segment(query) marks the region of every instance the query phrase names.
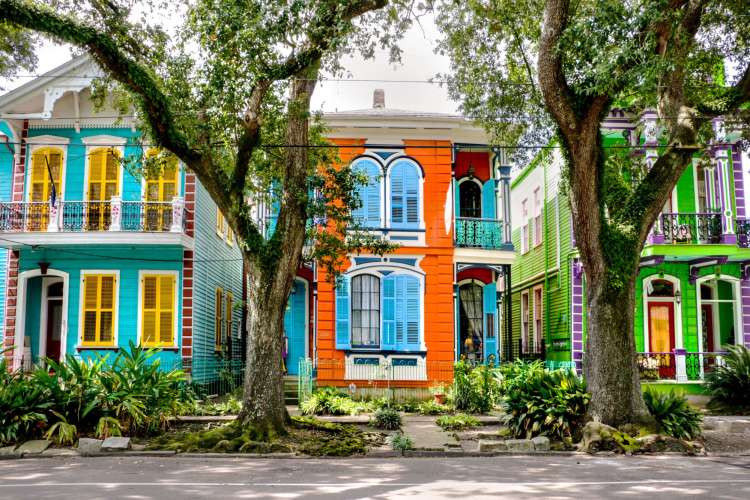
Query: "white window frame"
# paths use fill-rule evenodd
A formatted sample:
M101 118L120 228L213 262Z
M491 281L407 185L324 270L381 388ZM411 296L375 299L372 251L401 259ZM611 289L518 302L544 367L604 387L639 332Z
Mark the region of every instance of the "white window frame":
M32 160L34 152L39 149L54 148L58 148L63 151L62 166L62 176L61 180L60 191L57 195L57 200L65 201L64 200L67 173L68 147L70 140L64 137L49 135L42 135L29 138L26 141L29 147L26 157L26 165L24 174L25 180L25 185L24 202L30 201L31 173L33 164Z
M181 345L181 340L178 335L181 322L181 310L179 309L181 290L179 276L179 271L173 270L139 270L138 275L138 307L137 330L137 345L141 347L141 342L143 333L142 329L143 305L143 280L146 275L169 275L174 277L175 281L175 290L173 308L174 306L174 321L173 334L174 344L169 346L163 346L158 348L165 349L179 349Z
M522 200L521 204L522 210L522 216L523 224L521 227L521 253L525 254L529 252L530 227L530 223L528 207L528 198Z
M532 327L531 318L531 303L529 290L527 289L521 292L521 300L520 304L521 314L521 331L522 335L521 338L522 342L521 349L521 354L528 353L528 337L529 331ZM524 322L524 313L525 311L527 320ZM524 312L524 298L525 300L525 305L526 309Z
M377 157L369 155L360 155L350 162L350 169L354 170L357 164L366 160L369 160L374 162L380 170L379 179L375 179L378 184L378 189L381 199L379 210L379 215L378 226L375 228L368 228L366 229L375 230L387 226L384 222L386 219L386 207L387 203L384 194L387 190L384 184L386 180L386 172L382 161Z
M543 285L539 285L532 288L532 292L533 302L530 306L532 313L532 329L534 334L532 341L534 353L540 352L544 342L544 290ZM540 300L539 314L541 316L537 319L537 292ZM537 321L539 321L540 326L539 331L537 331Z
M394 232L408 232L416 229L421 231L425 229L424 214L424 172L422 166L415 160L407 156L397 156L389 159L384 168L385 188L385 227ZM413 164L417 172L418 178L418 223L416 227L402 228L391 228L391 178L392 168L398 161L405 161Z
M75 347L80 350L106 350L117 349L120 347L119 342L119 328L120 300L121 274L119 269L81 269L79 272L79 298L77 306L78 308L78 345ZM94 346L84 344L83 338L84 316L84 277L91 274L112 274L116 276L115 298L113 321L113 344L110 346Z
M541 187L537 187L533 192L534 209L533 216L533 246L536 247L542 244L544 240L544 230L542 218L543 206L541 190Z

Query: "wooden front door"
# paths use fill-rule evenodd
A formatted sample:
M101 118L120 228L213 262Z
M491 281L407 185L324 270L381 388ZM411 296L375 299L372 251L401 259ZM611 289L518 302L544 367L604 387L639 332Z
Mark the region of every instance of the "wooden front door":
M673 378L675 371L675 366L673 358L673 351L675 347L674 304L671 302L650 302L648 305L648 318L650 342L650 351L653 353L662 353L659 357L659 374L660 378Z
M59 360L61 352L62 313L62 299L48 299L47 304L46 344L46 357L56 361Z

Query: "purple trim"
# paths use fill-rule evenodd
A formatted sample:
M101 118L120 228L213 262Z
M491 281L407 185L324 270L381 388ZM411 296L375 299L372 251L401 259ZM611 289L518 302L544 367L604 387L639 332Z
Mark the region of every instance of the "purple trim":
M576 370L581 374L582 368L583 345L583 266L579 259L574 259L572 266L571 295L571 304L572 358L576 363Z
M741 155L736 144L731 147L731 156L734 178L735 194L736 214L737 218L742 219L746 218L746 212L744 186Z
M664 261L664 255L649 257L640 259L639 267L648 267L661 265Z
M720 240L722 244L729 244L736 245L737 243L737 238L736 234L723 234Z
M743 338L745 347L750 348L750 280L745 279L741 281L741 291L742 313L742 319L744 338Z
M693 266L701 264L711 263L715 262L717 266L725 264L728 260L728 256L708 256L688 261L689 266Z

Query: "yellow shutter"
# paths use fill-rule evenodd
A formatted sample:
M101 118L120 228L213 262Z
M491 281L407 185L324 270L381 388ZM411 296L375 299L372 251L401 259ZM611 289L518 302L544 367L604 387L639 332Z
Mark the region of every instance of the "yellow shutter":
M232 334L233 326L233 295L231 292L227 292L226 295L226 338L229 339Z
M84 345L107 346L114 345L114 341L116 301L115 297L117 284L116 276L112 274L84 274L83 310L82 341Z
M216 211L216 231L219 236L223 237L224 235L224 228L225 226L224 217L222 213L217 206Z
M149 347L169 347L174 346L174 332L175 312L174 308L175 280L172 275L145 275L142 282L142 329L141 338L142 345Z
M107 230L110 218L111 206L107 203L90 203L94 202L107 202L113 197L119 195L120 160L116 151L110 148L98 148L89 154L88 193L88 230Z
M217 288L215 294L215 348L217 351L221 349L222 345L223 316L223 292L221 288Z

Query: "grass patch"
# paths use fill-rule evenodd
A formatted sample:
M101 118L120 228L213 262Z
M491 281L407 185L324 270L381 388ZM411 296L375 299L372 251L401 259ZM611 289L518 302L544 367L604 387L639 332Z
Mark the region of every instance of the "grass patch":
M292 417L292 423L288 426L286 435L274 435L263 441L252 428L244 428L235 422L223 425L209 424L198 429L191 427L176 429L150 441L147 445L148 450L171 450L179 452L257 453L298 453L313 456L348 456L366 453L368 447L382 443L383 435L364 432L353 425L329 423L310 417Z

